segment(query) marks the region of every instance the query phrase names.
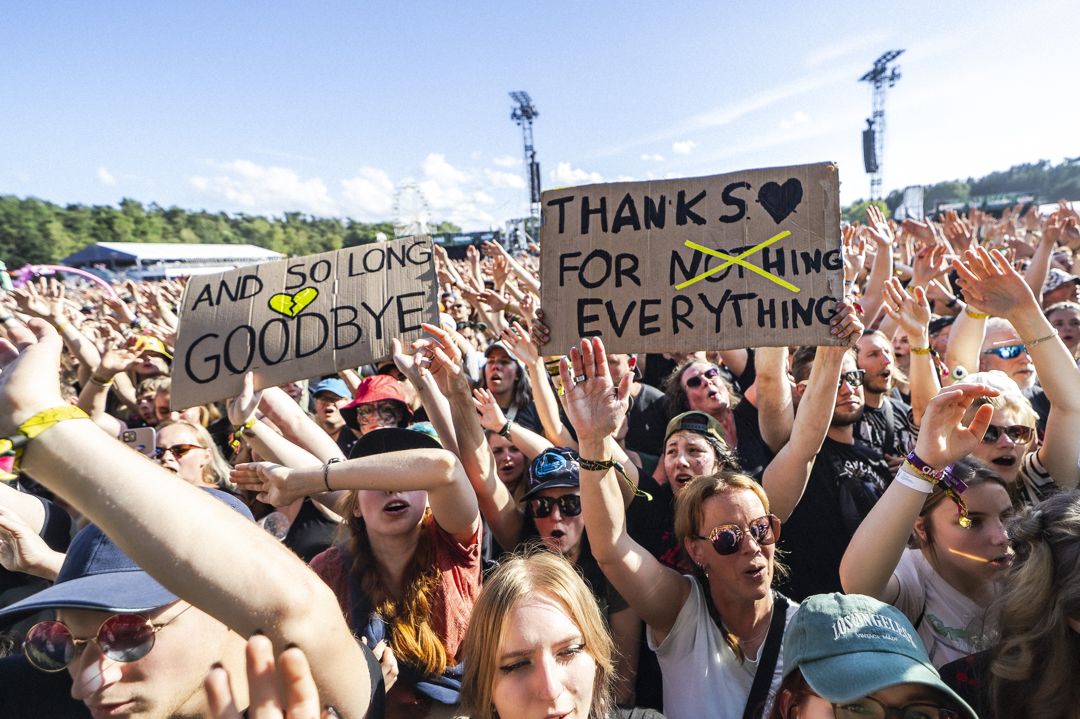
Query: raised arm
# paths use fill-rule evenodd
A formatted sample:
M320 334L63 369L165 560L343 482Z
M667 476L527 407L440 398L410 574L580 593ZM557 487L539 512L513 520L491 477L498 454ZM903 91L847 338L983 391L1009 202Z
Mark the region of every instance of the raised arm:
M473 390L474 403L479 414L480 422L485 430L500 433L506 428L509 439L530 461L554 445L544 437L522 426L507 420L491 392L485 389L480 388Z
M526 368L533 394L534 403L545 435L550 442L557 446L576 448L577 442L561 421L558 401L549 381L543 359L536 344L529 333L516 321L511 327L503 331L501 339L508 349ZM538 320L534 324L542 325L542 321Z
M777 454L790 439L795 417L791 386L787 369L788 351L786 347L762 347L755 350L756 381L756 394L759 428L763 439L773 454Z
M888 222L879 208L870 204L866 209L867 221L865 232L873 241L876 251L864 294L863 311L863 323L869 326L878 315L882 302L884 287L887 280L893 276L893 249L895 242L895 236Z
M798 407L790 440L766 468L763 478L763 485L769 497L771 511L784 522L790 517L805 490L817 454L820 450L830 425L826 418L831 418L835 407L842 362L849 345L819 347L807 385ZM833 335L850 343L856 342L864 330L851 305L842 304L833 319Z
M1060 487L1074 489L1080 482L1080 468L1076 465L1080 451L1080 391L1080 369L1051 324L1044 316L1033 292L999 250L988 252L984 247L965 253L962 261L956 263L961 285L973 302L993 313L1005 317L1019 333L1032 360L1042 387L1051 405L1042 446L1038 449L1038 457Z
M582 468L579 475L582 509L591 550L607 578L660 639L670 631L691 589L689 581L673 570L664 566L627 533L624 503L619 485L622 480L612 468L602 472ZM620 425L627 408L631 375L627 375L618 388L613 387L602 342L598 337L581 341L579 348L572 349L569 362L565 357L561 362L560 373L566 392L566 410L571 421L580 429L580 457L601 462L610 459L615 445L614 433Z
M869 595L886 602L896 601L900 590L899 582L894 574L914 525L933 486L906 463L867 516L860 524L844 554L840 568L840 577L845 592ZM958 384L941 391L928 405L915 450L917 456L936 470L941 470L969 454L979 443L993 415L993 408L988 405L981 406L967 427L960 424L975 398L997 395L997 391L979 384Z
M365 661L344 620L333 593L298 557L260 528L215 499L109 437L86 418L58 421L27 443L22 459L22 468L97 524L124 552L172 592L210 614L243 637L262 630L278 647L294 644L306 652L324 699L350 716L362 717L368 709L370 686L366 672L355 671ZM49 324L32 320L30 328L9 329L16 345L0 341L0 436L13 436L22 424L52 408L64 406L57 381L61 340ZM208 551L207 537L215 538L213 549Z
M907 291L897 278L891 278L884 289L885 307L888 314L908 334L910 351L909 381L912 413L916 426L920 425L925 408L941 387L929 342L930 306L923 288L915 287L913 293Z
M258 407L264 414L282 433L286 439L324 462L334 458L341 459L343 455L341 450L333 439L315 423L299 405L281 389L276 387L269 387L262 390L262 397Z

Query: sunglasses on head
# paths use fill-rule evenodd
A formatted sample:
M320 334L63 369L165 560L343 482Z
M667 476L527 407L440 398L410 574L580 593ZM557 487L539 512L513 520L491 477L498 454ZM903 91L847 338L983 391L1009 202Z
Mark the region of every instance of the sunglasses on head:
M686 381L686 385L688 388L695 389L703 385L707 380L711 380L717 377L720 373L717 368L713 367L696 376L688 378Z
M735 554L741 547L744 539L748 534L761 546L774 544L780 536L781 523L778 517L768 514L751 521L745 530L735 524L724 524L714 528L708 536L694 535L695 539L708 540L719 555L728 555Z
M994 355L1004 360L1013 359L1026 352L1026 346L1023 344L1012 344L993 348L983 351L982 354L987 355Z
M75 638L66 624L53 620L40 622L31 627L23 644L24 653L29 662L44 672L58 672L66 668L76 657L83 646L91 642L96 644L103 655L114 661L123 662L134 662L146 656L154 646L157 633L193 606L189 605L170 620L160 624L155 624L142 614L116 614L102 622L95 636L87 639Z
M199 445L182 443L163 448L161 447L155 448L153 455L154 459L161 459L167 451L172 454L175 458L179 460L189 452L196 449L206 449Z
M580 494L566 494L557 498L547 497L539 497L531 499L534 518L546 518L551 514L555 505L558 505L561 515L565 517L569 517L578 516L581 512Z
M859 369L843 372L841 373L838 383L838 387L842 387L845 382L855 390L863 385L864 381L865 370Z
M995 444L1003 433L1006 436L1015 444L1026 444L1033 438L1035 430L1030 427L1022 425L1001 426L989 425L981 441L986 444Z

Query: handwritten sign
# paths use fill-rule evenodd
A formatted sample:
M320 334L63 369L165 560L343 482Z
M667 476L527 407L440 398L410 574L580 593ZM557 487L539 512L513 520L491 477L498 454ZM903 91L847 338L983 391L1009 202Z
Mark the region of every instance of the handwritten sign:
M185 290L173 363L171 405L175 410L234 396L241 391L244 373L254 371L256 389L363 365L389 355L394 336L406 343L423 335L420 322L438 323L437 284L430 239L418 237L363 245L343 250L249 266L218 274L192 277Z
M840 245L838 172L835 164L820 164L756 170L699 178L583 186L542 193L541 297L555 348L569 347L582 336L601 336L610 352L674 352L768 346L836 344L827 325L843 289L843 262Z

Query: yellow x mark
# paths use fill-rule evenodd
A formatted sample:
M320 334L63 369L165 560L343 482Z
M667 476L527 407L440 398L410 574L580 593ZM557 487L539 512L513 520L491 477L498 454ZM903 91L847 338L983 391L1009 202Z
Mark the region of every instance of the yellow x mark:
M745 260L745 258L786 237L790 236L791 232L785 230L734 257L723 252L706 247L688 240L684 242L685 246L726 261L725 262L675 286L677 290L681 290L712 275L722 271L734 264L741 266L797 294L801 289L754 264Z

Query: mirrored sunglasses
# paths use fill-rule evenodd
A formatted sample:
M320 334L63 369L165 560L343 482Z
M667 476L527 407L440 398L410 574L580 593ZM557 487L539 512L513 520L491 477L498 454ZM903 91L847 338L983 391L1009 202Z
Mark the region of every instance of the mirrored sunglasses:
M1004 346L996 347L983 351L982 354L987 355L994 355L1004 360L1013 359L1026 352L1026 346L1023 344L1013 344Z
M561 515L565 517L569 517L578 516L581 512L580 494L566 494L557 498L547 497L539 497L531 499L533 514L535 518L546 518L551 514L555 505L558 505Z
M91 642L95 643L104 656L119 662L134 662L146 656L154 646L157 633L193 606L189 605L170 620L160 624L155 624L142 614L118 614L108 618L100 626L95 637L84 639L75 638L66 624L53 620L40 622L31 627L23 644L23 651L29 662L38 669L47 672L58 672L66 668L76 657L81 648Z
M695 539L708 540L719 555L730 555L736 553L741 547L744 539L748 534L761 546L774 544L780 536L781 523L778 517L768 514L751 521L745 530L735 524L724 524L713 529L708 536L694 535Z
M841 373L838 384L838 387L842 387L845 382L854 389L856 389L862 386L864 382L865 370L859 369L843 372Z
M161 447L155 448L154 452L152 456L156 459L161 459L167 451L171 453L175 458L179 460L192 450L205 448L199 445L182 443L163 448Z
M1031 427L1023 425L999 426L993 425L989 425L981 441L986 444L995 444L1003 433L1006 436L1015 444L1025 444L1031 441L1034 436L1035 430Z
M715 378L720 374L718 369L714 367L707 370L700 374L686 380L686 385L688 388L695 389L703 385L707 380L711 380Z

